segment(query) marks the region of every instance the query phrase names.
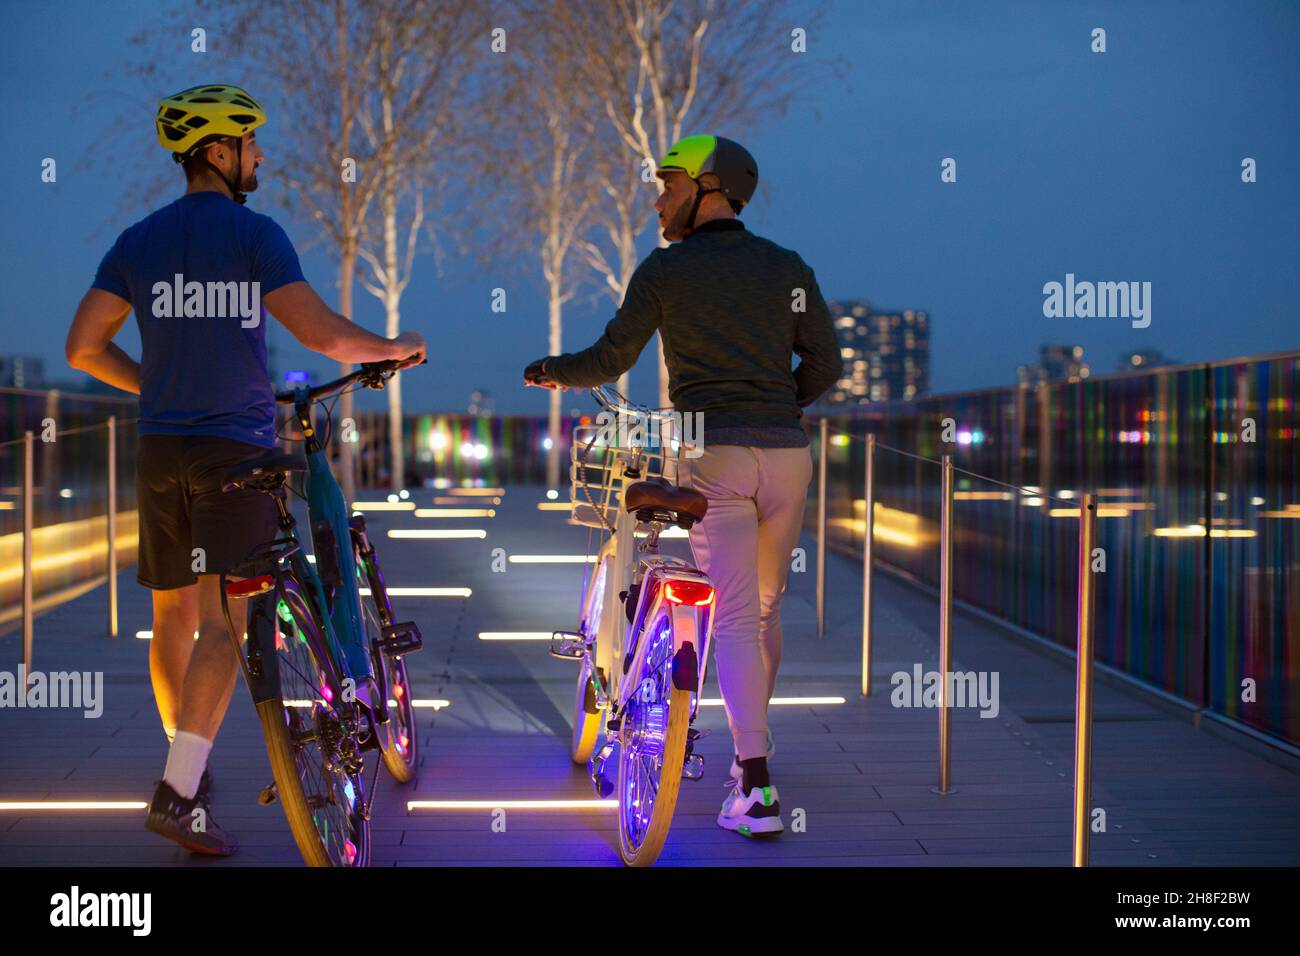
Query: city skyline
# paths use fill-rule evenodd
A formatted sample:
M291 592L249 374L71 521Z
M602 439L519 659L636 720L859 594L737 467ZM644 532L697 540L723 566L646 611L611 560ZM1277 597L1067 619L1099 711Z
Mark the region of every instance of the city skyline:
M758 234L798 252L814 270L826 299L866 298L890 305L915 303L933 315L930 392L954 392L1008 384L1045 342L1078 342L1094 357L1155 347L1191 362L1277 353L1295 346L1293 295L1300 282L1295 225L1300 219L1300 180L1287 174L1288 157L1300 155L1300 128L1272 120L1288 111L1300 68L1287 52L1300 43L1300 22L1281 4L1226 22L1194 5L1173 19L1158 9L1094 3L1067 10L1007 3L953 13L939 4L832 4L806 55L839 64L829 81L799 95L788 114L750 129L724 131L745 141L760 161L760 188L743 221ZM122 201L122 159L132 181L166 171L150 125L159 94L235 68L216 41L202 62L180 41L152 85L130 80L114 69L129 38L160 22L158 2L143 2L112 10L90 2L12 11L12 29L0 41L0 98L26 151L3 228L11 256L7 324L25 327L21 349L11 338L2 351L43 357L48 378L61 379L63 339L76 304L114 236L149 210ZM544 413L546 398L520 384L523 366L547 352L546 309L534 257L512 256L486 263L457 253L449 235L439 270L424 252L403 302L403 326L457 343L457 359L410 373L403 386L412 408L460 408L474 388L489 389L502 413ZM1147 329L1109 318L1047 318L1042 287L1069 274L1089 279L1150 282L1155 316ZM337 299L336 264L319 246L317 228L285 210L277 161L276 103L260 140L269 156L262 187L249 203L280 220L299 249L307 277L328 301ZM579 350L596 340L614 311L602 288L590 284L566 307L563 351ZM325 368L273 321L268 335L283 368ZM120 155L90 148L130 115L138 116L139 149ZM631 374L633 396L649 401L656 381L652 344ZM383 327L380 303L358 289L354 318L371 330ZM105 41L75 53L58 37L89 29ZM1091 53L1088 33L1099 20L1108 27L1109 51ZM924 72L909 66L932 48L950 52ZM123 347L139 355L133 319L118 337ZM58 183L41 182L44 157L58 160ZM1257 182L1242 182L1241 162L1249 156L1258 166ZM497 287L510 294L506 314L490 310ZM805 20L809 6L791 2L790 20ZM640 235L639 256L654 247L649 227ZM654 191L647 186L643 212L649 225ZM947 159L954 160L956 182L942 181ZM29 109L36 88L47 109ZM80 111L78 124L53 120ZM1258 69L1235 69L1248 58Z

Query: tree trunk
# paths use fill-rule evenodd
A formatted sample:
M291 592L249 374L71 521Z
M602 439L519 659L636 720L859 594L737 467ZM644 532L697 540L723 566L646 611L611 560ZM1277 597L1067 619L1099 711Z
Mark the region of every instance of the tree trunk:
M356 496L354 444L348 440L352 436L342 422L354 419L353 394L346 392L340 396L337 424L340 448L339 469L341 473L339 477L345 500L350 507ZM353 279L355 270L356 252L352 244L346 244L342 252L340 262L340 280L339 313L352 320ZM346 375L353 371L351 363L340 362L340 375Z
M559 489L560 481L561 421L563 393L558 390L552 390L550 394L547 432L551 445L547 452L547 474L546 483L548 489ZM562 311L561 292L556 283L552 283L549 292L549 354L556 355L561 354L562 342Z
M385 290L386 336L394 338L400 333L400 299L397 244L396 172L390 169L385 178L383 201L384 231L384 266L388 282ZM390 489L400 491L405 485L401 380L401 374L392 377L387 385L388 402L390 461ZM385 109L388 122L388 102Z
M353 316L353 283L357 254L356 226L352 221L352 189L340 178L341 221L344 232L340 250L340 313L351 321ZM347 0L336 0L338 70L340 102L341 137L339 145L342 156L350 156L350 135L353 105L352 92L348 75ZM356 436L343 427L340 457L341 485L345 500L350 505L355 499L355 458L353 445L348 439ZM345 422L354 416L353 396L346 392L340 397L340 415ZM340 363L341 375L348 375L352 370L350 363Z

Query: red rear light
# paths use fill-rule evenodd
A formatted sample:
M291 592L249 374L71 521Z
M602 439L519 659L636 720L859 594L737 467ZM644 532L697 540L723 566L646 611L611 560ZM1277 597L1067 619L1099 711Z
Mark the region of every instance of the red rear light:
M246 598L270 591L274 586L274 579L269 574L235 581L226 582L226 595L231 598Z
M682 581L670 581L665 586L665 596L672 603L696 606L711 604L714 600L714 588L709 584L700 582Z

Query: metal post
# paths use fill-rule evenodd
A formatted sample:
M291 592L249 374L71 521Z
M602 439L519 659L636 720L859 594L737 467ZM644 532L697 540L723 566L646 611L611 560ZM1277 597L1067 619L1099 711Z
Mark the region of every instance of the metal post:
M864 509L863 567L862 650L861 693L865 697L871 696L871 633L874 514L875 493L874 480L875 433L866 436L864 475Z
M107 466L108 477L107 488L107 535L108 557L107 563L108 631L111 638L118 637L118 567L116 551L117 535L117 467L116 442L116 416L109 416L107 423L107 439L108 443Z
M33 525L34 505L33 498L34 432L26 431L24 435L23 498L22 590L21 594L23 647L22 660L25 672L30 674L33 664L33 625L34 615L33 592Z
M1091 751L1093 688L1095 584L1091 564L1096 535L1096 495L1086 492L1081 499L1079 537L1076 678L1073 856L1074 867L1089 866L1089 828L1091 808Z
M826 503L828 446L828 419L823 416L819 423L818 511L817 524L817 555L816 610L817 632L819 640L825 638L825 575L826 541Z
M953 482L953 464L951 455L944 455L942 459L941 521L940 548L939 667L941 682L940 690L939 793L950 793L950 777L951 703L949 699L950 677L952 670L951 628L952 622L952 557L953 543L952 520Z

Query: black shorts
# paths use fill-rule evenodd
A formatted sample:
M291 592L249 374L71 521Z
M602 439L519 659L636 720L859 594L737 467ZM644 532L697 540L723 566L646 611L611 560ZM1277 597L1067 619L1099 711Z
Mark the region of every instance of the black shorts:
M138 582L147 589L168 590L195 584L198 573L223 573L246 557L255 547L276 538L278 513L273 499L266 493L246 490L222 491L222 480L235 465L267 455L268 449L226 438L206 436L143 435L139 437L136 486L139 520Z

